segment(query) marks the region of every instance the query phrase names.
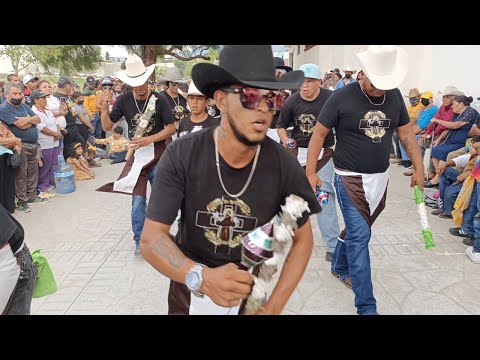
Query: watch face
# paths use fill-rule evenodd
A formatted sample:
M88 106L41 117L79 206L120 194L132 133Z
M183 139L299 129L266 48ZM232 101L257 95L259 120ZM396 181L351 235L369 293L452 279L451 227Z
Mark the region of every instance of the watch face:
M199 290L201 284L200 281L200 277L198 273L194 271L190 271L186 276L186 286L191 290L195 291Z

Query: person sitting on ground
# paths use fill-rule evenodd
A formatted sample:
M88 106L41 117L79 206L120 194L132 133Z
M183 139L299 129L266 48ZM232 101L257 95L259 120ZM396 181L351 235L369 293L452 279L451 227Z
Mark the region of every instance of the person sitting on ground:
M123 135L123 128L119 126L116 126L113 131L112 135L105 139L98 139L94 138L95 144L109 145L109 149L108 154L105 150L98 148L97 151L97 155L104 159L109 158L112 160L112 164L124 162L128 149L129 144L130 146L130 141L126 139Z
M440 176L440 198L441 200L439 209L433 211L431 215L439 215L440 218L452 218L451 211L453 210L455 201L463 185L464 180L469 176L474 165L477 155L477 149L472 145L480 141L480 136L473 138L468 153L464 154L446 162L443 162L435 169ZM464 167L464 171L461 173L454 169L454 167Z
M71 149L70 155L66 162L74 167L74 172L75 180L89 180L95 178L95 173L90 168L86 159L83 154L83 148L81 143L74 143Z

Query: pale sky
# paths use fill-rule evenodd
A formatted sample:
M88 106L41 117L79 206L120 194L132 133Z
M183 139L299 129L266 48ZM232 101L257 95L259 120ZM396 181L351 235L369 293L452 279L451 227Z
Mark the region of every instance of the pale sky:
M102 45L101 48L102 48L102 52L101 55L104 56L106 55L104 54L108 51L110 56L113 57L126 57L129 55L123 46L110 46Z
M109 46L103 45L101 46L102 50L102 56L105 56L105 52L108 51L110 56L117 57L126 57L129 55L123 46ZM277 51L282 50L284 49L283 45L272 45L273 51Z

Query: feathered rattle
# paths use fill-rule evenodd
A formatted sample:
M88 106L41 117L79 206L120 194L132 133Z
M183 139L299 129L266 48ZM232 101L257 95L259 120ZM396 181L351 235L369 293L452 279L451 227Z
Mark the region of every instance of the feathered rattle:
M284 263L287 250L291 245L292 239L294 235L294 230L298 227L297 220L306 211L310 212L307 202L297 195L291 195L286 198L286 204L281 206L282 211L266 224L243 236L241 240L242 244L242 254L241 267L245 270L249 269L255 266L260 266L252 291L247 301L245 309L245 314L255 314L267 300L267 296L271 293L275 284L273 276L277 271L278 267Z

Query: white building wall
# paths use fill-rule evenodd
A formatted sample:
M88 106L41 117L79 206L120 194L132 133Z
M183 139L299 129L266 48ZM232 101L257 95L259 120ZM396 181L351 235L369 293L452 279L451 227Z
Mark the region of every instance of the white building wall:
M453 85L465 92L467 96L480 97L480 82L477 76L476 64L480 59L480 45L400 45L409 54L409 70L405 80L399 87L403 94L407 94L410 88L416 87L421 91L433 91L435 104L440 104L441 99L437 92L442 90L448 85ZM297 45L289 45L289 51L293 56L293 68L298 69L303 63L315 63L319 65L323 73L337 67L341 70L345 66L349 65L358 70L359 66L353 54L367 49L367 45L317 45L304 52L305 45L300 45L300 55L297 55Z

